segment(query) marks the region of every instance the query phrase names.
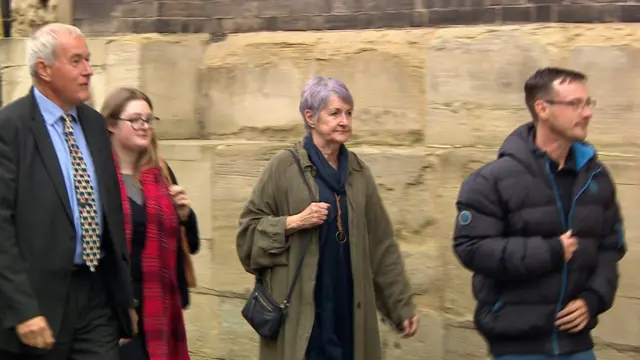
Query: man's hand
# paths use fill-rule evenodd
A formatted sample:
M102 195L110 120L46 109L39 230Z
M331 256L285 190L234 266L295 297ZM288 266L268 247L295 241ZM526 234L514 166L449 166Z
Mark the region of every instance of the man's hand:
M557 320L555 324L562 331L567 331L571 333L575 333L581 331L587 324L590 318L589 310L586 302L582 298L569 302L566 307L561 312L557 314Z
M137 336L138 330L138 317L137 313L135 309L130 309L130 316L132 323L132 329L133 337ZM119 341L119 345L121 346L132 341L132 339L120 339Z
M414 315L413 317L404 321L403 326L402 337L405 338L409 338L415 335L418 329L419 325L419 319L417 315Z
M564 250L564 254L565 262L568 262L572 257L574 253L578 247L578 239L572 235L572 230L570 230L565 233L559 237L562 244Z
M51 349L55 341L53 337L53 334L47 321L44 316L38 316L16 326L16 332L21 342L29 346L42 349Z

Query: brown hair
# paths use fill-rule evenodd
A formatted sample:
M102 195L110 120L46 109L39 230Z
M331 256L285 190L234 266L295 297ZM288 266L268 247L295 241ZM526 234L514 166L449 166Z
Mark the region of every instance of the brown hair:
M111 92L105 99L100 111L105 118L108 127L116 126L126 106L132 101L137 100L141 100L147 103L152 111L154 107L149 97L140 90L132 88L121 87ZM134 175L138 176L143 169L152 168L160 168L160 160L158 154L157 138L154 130L151 128L151 146L140 155L134 169Z
M535 109L535 103L539 100L543 100L545 97L550 98L553 94L553 85L555 81L560 80L560 83L583 82L587 81L587 76L580 72L568 69L553 67L546 67L548 68L539 69L527 79L524 86L525 102L532 117L534 122L537 122L537 118L538 116Z

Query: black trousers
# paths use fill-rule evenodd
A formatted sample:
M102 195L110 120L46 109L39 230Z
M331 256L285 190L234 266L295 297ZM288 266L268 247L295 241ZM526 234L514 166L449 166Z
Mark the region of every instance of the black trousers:
M56 341L52 349L39 355L33 354L17 354L0 352L0 360L119 360L119 347L118 324L112 306L112 298L109 294L105 271L99 268L93 273L85 266L77 266L72 274L71 282L60 329L55 339Z

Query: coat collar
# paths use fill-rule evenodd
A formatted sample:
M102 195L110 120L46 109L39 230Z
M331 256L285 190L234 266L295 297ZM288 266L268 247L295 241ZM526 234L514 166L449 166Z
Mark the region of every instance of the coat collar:
M303 141L299 141L295 144L294 148L297 153L300 159L302 167L305 168L309 167L315 170L314 166L311 162L309 158L308 154L304 148ZM362 162L352 151L348 150L349 171L356 171L360 172L363 171L363 166Z

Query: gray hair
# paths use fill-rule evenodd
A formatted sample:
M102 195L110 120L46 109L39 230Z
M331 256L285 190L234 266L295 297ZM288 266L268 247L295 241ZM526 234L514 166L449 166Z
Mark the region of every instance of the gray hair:
M321 76L314 76L307 84L302 92L299 110L303 118L305 128L309 133L310 129L305 118L305 111L309 110L313 114L314 120L317 120L319 112L323 110L327 103L330 96L334 95L338 97L347 104L352 107L355 105L351 94L344 83L339 79Z
M26 42L26 51L27 63L31 76L35 78L37 74L36 64L38 59L42 59L47 65L52 65L55 61L57 57L57 48L59 35L84 36L80 29L71 25L60 23L51 23L45 25L37 30Z

